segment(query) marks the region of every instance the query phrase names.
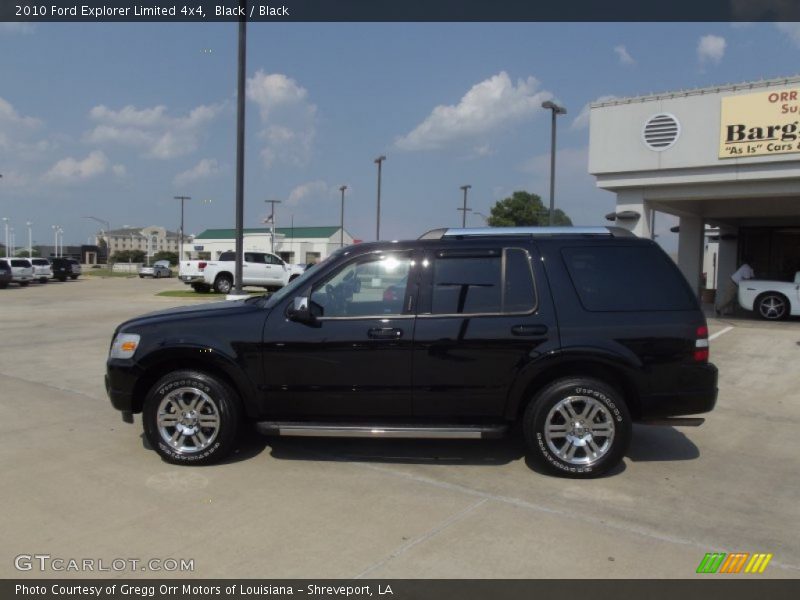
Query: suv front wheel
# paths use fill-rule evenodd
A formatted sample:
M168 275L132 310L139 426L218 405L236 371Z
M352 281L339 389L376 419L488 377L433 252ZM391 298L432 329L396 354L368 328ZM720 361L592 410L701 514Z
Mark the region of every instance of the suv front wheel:
M150 444L165 461L176 464L208 464L221 460L234 449L241 418L241 413L237 396L227 383L213 376L193 370L179 370L165 375L151 389L146 399L143 414L144 431Z
M524 434L535 461L549 472L569 477L580 478L597 477L620 463L630 443L632 426L629 412L622 396L616 389L604 382L593 378L573 377L554 381L541 390L526 408L523 421Z

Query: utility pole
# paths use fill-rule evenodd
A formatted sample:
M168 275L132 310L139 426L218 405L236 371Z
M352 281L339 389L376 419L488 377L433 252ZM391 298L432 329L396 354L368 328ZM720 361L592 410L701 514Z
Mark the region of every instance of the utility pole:
M244 186L245 151L245 95L246 73L246 16L242 16L239 20L238 35L237 88L237 124L235 196L236 256L234 280L234 288L231 295L235 297L243 296L242 286L243 266ZM239 6L242 10L243 15L247 15L247 0L239 0Z
M28 259L32 258L32 223L31 221L27 221L28 235Z
M542 107L546 109L551 110L552 114L551 125L551 157L550 180L550 188L549 225L554 226L554 196L555 174L556 152L556 119L557 115L563 115L567 113L567 109L548 100L542 103Z
M279 200L265 200L265 203L271 203L271 211L269 219L271 224L271 251L274 255L275 249L275 204L279 204L282 202Z
M344 246L343 239L344 241L344 211L345 191L348 187L347 185L343 185L339 188L341 193L340 233L340 247Z
M190 200L192 198L188 196L174 196L174 199L179 200L181 204L181 216L179 236L179 265L181 260L183 260L183 251L184 229L184 204L186 200Z
M459 187L463 192L463 207L456 210L462 211L462 228L466 228L466 213L472 210L467 207L467 195L468 191L473 186L469 185L463 185Z
M373 161L378 165L377 192L377 210L376 233L376 241L380 241L380 224L381 202L381 188L382 166L382 162L386 160L386 155L381 155Z

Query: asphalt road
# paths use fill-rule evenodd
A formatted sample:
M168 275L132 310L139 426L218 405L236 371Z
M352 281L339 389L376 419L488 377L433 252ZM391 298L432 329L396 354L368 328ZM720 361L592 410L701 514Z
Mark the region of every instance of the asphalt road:
M104 363L114 326L129 316L196 300L155 297L156 290L185 288L177 280L85 279L0 290L0 479L2 486L0 577L135 577L494 578L691 578L706 551L774 553L763 577L800 577L800 482L798 466L800 322L766 324L744 319L709 322L712 335L725 331L711 342L712 359L721 369L719 405L701 428L637 427L624 467L601 480L575 481L553 478L530 469L518 438L494 441L409 441L248 438L232 461L218 466L189 468L166 465L142 442L140 418L126 426L106 398L103 385ZM100 561L108 567L114 559L192 559L194 572L141 571L141 566L108 572L80 572L16 570L15 557L21 555Z

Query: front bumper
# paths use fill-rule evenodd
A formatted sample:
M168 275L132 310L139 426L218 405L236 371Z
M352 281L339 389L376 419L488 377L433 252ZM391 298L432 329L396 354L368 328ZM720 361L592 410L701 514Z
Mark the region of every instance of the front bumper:
M123 360L109 359L107 363L107 372L105 376L105 386L107 394L113 407L122 412L123 421L133 423L133 414L140 412L142 408L141 403L137 402L134 394L135 384L140 374L138 369L130 360Z

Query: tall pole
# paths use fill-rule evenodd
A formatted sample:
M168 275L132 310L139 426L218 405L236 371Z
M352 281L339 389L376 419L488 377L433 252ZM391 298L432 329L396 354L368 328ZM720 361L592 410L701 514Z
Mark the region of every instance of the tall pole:
M544 101L541 106L546 109L551 110L551 157L550 180L550 194L549 217L549 225L554 226L554 196L555 174L556 150L556 117L560 114L566 114L566 109L550 101Z
M271 251L274 255L275 249L275 205L282 202L279 200L265 200L265 203L271 204L271 211L269 220L271 224Z
M243 259L244 192L244 163L245 141L245 94L246 72L246 16L239 19L238 38L237 114L236 178L235 188L236 202L235 214L236 226L236 245L235 282L234 295L242 295ZM239 4L242 14L247 15L247 0L240 0Z
M467 196L468 190L472 187L468 183L467 185L463 185L459 188L463 191L463 207L457 210L462 211L462 228L466 228L466 212L472 210L467 207Z
M188 196L174 196L174 199L179 200L181 208L181 214L179 236L179 264L183 257L183 251L184 229L184 204L186 200L190 200L192 198Z
M28 232L28 259L32 258L32 222L28 220L27 224Z
M377 158L373 161L378 165L377 192L377 209L376 232L376 240L380 242L380 226L381 204L381 188L382 166L382 162L386 160L386 156L382 155Z
M5 228L5 255L7 259L10 256L9 253L9 218L4 216L2 220L3 220Z
M55 257L58 257L58 227L57 225L53 225L51 226L54 232L54 242L53 253Z
M340 223L340 247L344 247L344 211L345 191L348 187L347 185L343 185L339 188L341 192L341 200Z

